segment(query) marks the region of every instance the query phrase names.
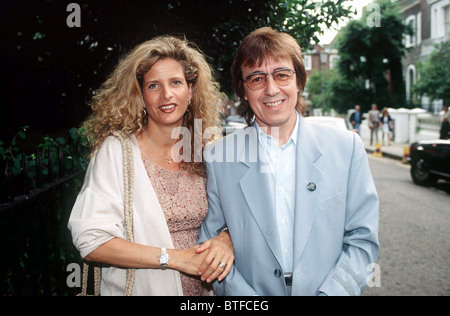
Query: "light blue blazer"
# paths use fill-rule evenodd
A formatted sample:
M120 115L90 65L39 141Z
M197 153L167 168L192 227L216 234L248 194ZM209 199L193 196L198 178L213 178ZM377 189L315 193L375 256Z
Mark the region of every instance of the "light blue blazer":
M224 281L213 283L217 295L244 296L260 295L271 296L282 296L288 294L283 276L285 272L293 272L292 294L306 296L325 295L360 295L372 272L371 264L376 262L379 252L378 231L379 201L362 141L356 133L314 124L300 117L297 148L294 244L294 271L283 271L281 250L273 197L269 184L269 176L263 169L264 162L254 152L258 147L258 136L254 127L248 127L224 138L205 149L204 156L207 168L207 188L209 207L208 215L200 229L200 242L204 242L220 233L224 227L228 227L235 249L235 262L230 273Z

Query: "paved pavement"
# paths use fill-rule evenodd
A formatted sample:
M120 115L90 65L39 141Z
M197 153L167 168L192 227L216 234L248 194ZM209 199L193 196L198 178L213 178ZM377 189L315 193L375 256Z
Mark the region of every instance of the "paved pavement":
M386 145L380 144L381 146L380 150L383 157L386 157L398 160L403 160L405 155L409 153L410 144L390 142L392 143L390 145ZM376 144L370 144L370 130L363 128L361 132L361 136L368 154L373 154L376 150ZM380 134L380 143L381 141L381 132Z
M378 269L372 280L375 286L368 285L362 296L450 296L450 238L450 214L449 210L450 200L450 183L439 182L431 187L424 187L413 184L410 174L410 167L397 160L384 158L380 159L369 155L369 163L380 200L379 232L380 250L380 255L377 261Z
M404 156L408 154L410 145L409 144L405 144L391 143L391 145L381 145L380 151L384 158L385 157L386 157L399 160L403 160ZM363 138L363 140L366 150L369 154L373 154L376 150L376 146L374 144L370 146L370 140L366 139Z

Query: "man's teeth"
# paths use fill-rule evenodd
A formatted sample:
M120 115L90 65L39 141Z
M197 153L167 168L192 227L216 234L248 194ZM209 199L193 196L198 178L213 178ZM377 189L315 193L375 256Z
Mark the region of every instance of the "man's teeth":
M275 107L280 105L283 101L277 101L279 102L270 103L266 103L264 104L270 107Z
M171 109L175 107L175 105L170 105L168 106L164 106L160 108L163 110L167 110Z

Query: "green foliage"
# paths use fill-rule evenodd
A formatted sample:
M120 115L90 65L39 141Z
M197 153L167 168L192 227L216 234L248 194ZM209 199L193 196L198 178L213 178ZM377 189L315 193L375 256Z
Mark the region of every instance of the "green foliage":
M0 20L9 27L3 28L4 37L10 45L2 46L3 65L0 86L2 97L0 104L13 130L24 124L21 118L35 128L41 130L58 129L79 125L89 114L91 109L85 104L113 70L120 58L135 46L156 36L164 34L185 35L187 39L196 43L207 56L210 63L216 71L223 91L232 97L230 69L237 47L245 36L258 27L269 26L291 33L305 50L316 42L323 27L331 27L350 14L349 1L337 0L267 0L263 1L245 0L168 0L134 1L113 0L103 1L84 1L81 7L81 28L69 28L66 24L68 2L58 0L26 1L26 5L19 1L5 0L5 10L0 10ZM34 101L30 103L28 97L15 93L23 88L20 84L24 76L28 78L27 95L34 95ZM6 130L3 134L12 137L11 130ZM0 128L6 129L4 123Z
M357 82L347 80L341 75L337 69L332 70L316 71L310 76L307 83L307 91L314 108L321 108L326 111L333 109L342 114L346 114L348 109L354 108L355 105L359 105L370 104L370 99L367 98L365 87ZM370 109L363 106L361 106L363 111L367 111ZM322 83L324 83L323 87L324 89L322 92Z
M73 294L73 290L68 288L65 283L66 268L69 263L81 262L79 254L73 246L67 226L67 221L74 202L83 182L82 175L88 164L87 155L89 147L82 131L76 128L70 129L68 139L59 137L55 138L45 136L36 147L36 152L29 155L24 154L20 144L27 141L28 126L24 126L16 133L8 146L0 140L0 161L9 161L11 178L2 178L2 193L0 202L2 209L0 216L0 241L0 247L4 253L8 253L0 268L0 295L62 295ZM59 173L58 148L62 150L64 157L64 166L66 175L71 175L62 181L53 181L53 177L49 178L50 152L53 157L54 173ZM32 190L37 188L37 162L39 158L41 165L41 185L39 190ZM22 162L23 157L27 162L26 177L29 181L25 184L24 177L18 176L24 172ZM27 194L26 198L21 194Z
M403 36L412 32L411 28L403 24L402 18L397 4L387 0L379 0L375 2L380 7L380 27L372 26L369 22L371 17L374 13L367 10L360 20L350 22L344 29L336 44L339 51L340 58L338 68L344 82L356 92L348 101L351 105L360 104L364 109L368 109L371 103L376 103L381 107L387 106L396 108L406 106L405 85L402 73L401 59L406 51L403 41ZM335 91L336 95L347 91L344 86L338 85ZM367 80L370 84L368 89L366 89ZM390 75L391 80L387 81Z
M426 61L418 65L418 70L420 74L420 78L412 88L412 92L421 96L424 95L428 96L432 101L441 99L448 104L450 100L450 42L443 42L443 43L435 45L435 50Z
M321 108L326 111L328 111L333 108L337 110L335 106L335 97L332 90L332 87L338 79L338 73L333 70L323 70L314 72L308 79L307 84L307 91L310 99L314 108Z
M0 140L0 157L2 161L9 161L10 170L12 175L16 176L22 173L22 160L26 158L27 164L27 175L31 182L33 188L35 187L37 174L37 153L39 153L39 157L41 164L41 171L43 176L49 176L49 160L50 152L53 157L54 170L57 174L59 171L59 164L57 163L58 155L58 149L60 146L65 157L63 166L65 170L80 171L86 170L88 163L88 151L89 145L81 130L73 127L69 132L71 138L69 143L62 136L55 139L49 136L45 136L42 141L36 148L36 153L26 155L17 144L18 139L26 140L26 133L30 126L23 126L12 139L8 147L4 142Z
M322 27L330 28L344 18L351 14L350 8L341 0L334 1L290 0L245 1L227 0L214 1L214 6L211 10L211 22L206 16L204 22L210 21L209 25L203 29L203 36L209 43L205 49L205 53L213 59L212 65L218 70L222 88L228 95L232 96L230 69L236 52L240 43L245 36L259 27L270 26L280 31L289 33L296 39L304 50L312 48L314 44L319 42L318 36L322 33ZM174 14L181 16L184 15L174 8ZM184 2L180 2L180 9L184 7ZM204 10L208 9L203 5Z

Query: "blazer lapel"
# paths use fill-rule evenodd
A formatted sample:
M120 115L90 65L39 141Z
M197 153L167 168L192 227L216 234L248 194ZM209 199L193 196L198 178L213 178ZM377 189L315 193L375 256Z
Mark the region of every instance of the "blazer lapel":
M267 171L267 167L264 163L265 159L260 159L259 154L256 162L248 157L255 157L255 152L246 154L246 149L259 152L258 138L255 127L250 127L247 129L249 136L249 143L241 153L240 161L249 168L247 172L240 180L241 189L251 212L263 234L272 252L282 267L281 247L280 246L278 229L276 224L275 203L273 199L274 195L270 187L270 175Z
M316 163L322 155L322 153L317 143L313 132L309 126L309 124L304 118L300 118L298 141L297 147L296 182L295 215L294 222L294 269L300 260L306 245L315 216L315 210L317 209L318 195L323 188L323 181L324 175Z

